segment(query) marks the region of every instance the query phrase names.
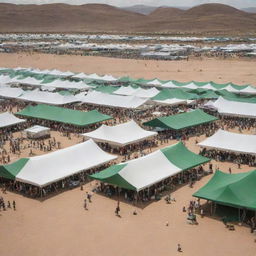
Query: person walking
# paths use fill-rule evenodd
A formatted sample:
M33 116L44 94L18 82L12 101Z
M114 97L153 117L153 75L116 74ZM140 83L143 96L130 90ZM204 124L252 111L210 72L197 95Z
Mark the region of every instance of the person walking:
M91 199L92 195L90 193L86 192L86 194L87 198L90 203L92 202Z
M16 203L13 199L13 210L16 210Z

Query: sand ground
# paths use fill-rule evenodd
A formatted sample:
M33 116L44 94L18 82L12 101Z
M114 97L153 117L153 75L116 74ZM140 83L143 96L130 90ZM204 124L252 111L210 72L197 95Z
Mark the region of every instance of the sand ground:
M79 255L97 256L101 255L112 256L129 256L134 255L149 256L154 255L221 256L256 256L256 247L255 238L247 227L237 226L235 231L228 231L220 221L211 217L198 218L199 226L186 224L186 213L182 213L182 207L188 205L189 200L192 200L192 194L210 179L212 175L208 175L197 182L193 188L186 185L177 189L172 195L176 198L176 202L168 205L162 200L145 205L135 206L122 201L120 206L121 210L121 218L116 217L114 213L117 201L98 194L94 194L88 211L83 210L83 200L86 192L93 188L94 182L88 183L83 192L78 188L55 195L44 201L32 199L10 192L3 196L7 200L16 200L17 211L10 210L0 212L0 251L2 256L42 256L49 255L62 256ZM165 62L109 59L94 57L86 57L39 55L24 55L0 54L0 66L11 67L22 66L44 68L57 68L61 70L81 71L91 73L96 72L101 74L126 75L137 77L185 80L216 80L221 76L220 82L231 81L237 83L256 83L256 66L254 62L240 61L219 61L215 60L180 62ZM213 167L217 166L223 171L227 172L230 166L234 172L251 170L254 169L244 165L240 171L235 164L221 163L213 161ZM53 133L62 143L63 148L81 140L77 137L71 141L57 133ZM195 138L191 138L185 146L197 153L199 149L195 144ZM177 253L177 243L182 245L183 253ZM138 215L134 216L131 212L137 207ZM26 156L29 152L25 150L21 156ZM197 140L202 141L205 136L200 136ZM166 221L170 222L169 227L165 226ZM201 67L206 72L198 72ZM183 72L176 72L179 68ZM172 140L169 144L176 142Z
M44 69L59 69L63 71L67 71L103 74L110 74L117 77L126 76L130 76L136 78L142 78L151 79L156 78L170 80L172 79L185 82L193 80L198 81L212 81L222 83L232 82L238 84L252 84L256 85L256 59L235 59L225 60L210 58L212 59L192 59L188 61L167 61L145 60L120 59L116 58L93 57L68 55L32 54L25 53L15 54L8 54L0 53L0 67L30 67Z

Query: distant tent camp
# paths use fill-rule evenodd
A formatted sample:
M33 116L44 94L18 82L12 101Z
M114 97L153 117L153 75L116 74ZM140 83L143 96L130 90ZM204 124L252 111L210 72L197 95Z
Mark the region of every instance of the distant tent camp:
M163 117L160 117L147 122L143 123L143 125L148 126L159 128L168 129L179 130L194 126L212 122L218 119L218 118L208 114L201 110L197 109L190 112L183 113L175 115Z
M52 121L79 126L86 126L92 124L93 124L107 120L112 119L112 117L108 115L105 115L101 113L96 110L88 111L90 112L85 112L59 107L40 104L41 105L33 106L29 106L17 113L15 114L22 116L28 117L31 118L35 118Z
M231 174L225 173L220 171L216 171L214 175L209 182L195 193L192 196L215 202L219 204L225 205L237 208L244 208L252 210L256 210L256 196L255 198L256 190L256 170L250 171L245 173Z
M43 187L85 170L90 169L116 159L116 156L106 153L101 149L91 140L67 148L52 152L44 155L27 158L22 158L15 162L7 165L0 166L0 177L11 179L40 187Z
M98 142L106 142L112 145L121 146L123 147L132 143L136 143L154 136L158 133L150 131L147 131L141 128L134 120L128 122L114 126L107 126L103 124L102 126L95 130L94 131L82 134L84 136L88 138L91 138Z
M134 160L112 166L98 173L89 176L92 178L100 181L106 183L130 190L139 191L151 186L167 178L175 175L181 172L195 167L210 161L210 159L196 154L190 151L180 142L175 144Z

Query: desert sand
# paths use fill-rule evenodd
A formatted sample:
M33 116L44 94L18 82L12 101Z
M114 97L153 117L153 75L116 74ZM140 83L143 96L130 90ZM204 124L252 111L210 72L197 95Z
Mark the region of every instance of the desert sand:
M103 74L110 74L117 77L126 76L130 76L134 78L141 78L150 79L157 78L165 80L171 80L171 79L185 82L193 80L198 81L213 81L219 83L223 83L232 82L238 84L256 84L256 69L255 60L234 59L229 60L213 59L192 60L186 61L166 61L125 59L98 57L65 55L35 54L22 53L18 54L10 54L0 53L0 67L30 67L44 69L53 69L55 68L63 71L67 71Z
M227 230L221 221L210 217L198 218L199 225L189 225L186 221L186 213L182 213L182 207L188 205L189 200L193 200L192 194L207 182L213 175L209 175L198 181L192 189L187 185L178 188L172 195L177 200L169 205L163 200L137 206L121 201L121 218L116 217L114 213L117 201L98 194L93 194L92 201L88 206L89 210L85 211L83 207L83 201L86 191L90 191L94 187L94 182L87 183L83 191L78 188L55 195L43 201L27 198L21 195L9 192L5 195L1 194L7 200L16 200L17 211L10 210L0 212L0 251L3 256L40 256L49 255L62 256L79 255L97 256L101 255L112 256L118 255L127 256L135 255L148 256L158 255L219 256L254 256L256 252L255 238L246 227L236 226L234 231ZM188 61L171 62L126 60L94 57L38 55L14 54L0 54L0 66L9 67L15 67L19 66L46 69L56 68L64 71L69 70L79 72L106 74L111 74L117 76L129 75L133 77L138 77L168 79L176 79L181 81L196 80L201 81L232 82L240 84L249 83L256 84L256 64L251 61L222 61L218 60ZM254 169L243 165L239 171L236 165L227 162L221 163L212 161L214 167L226 172L230 166L233 172L246 171ZM64 148L80 141L78 137L69 141L58 134L54 134L62 144ZM185 143L188 148L197 153L199 149L195 144L196 137L194 137ZM178 254L177 249L178 242L182 245L183 252ZM131 214L136 207L138 216ZM200 136L197 140L201 141L206 137ZM24 151L22 156L27 156L28 151ZM175 144L175 140L168 143ZM169 226L164 225L169 221Z

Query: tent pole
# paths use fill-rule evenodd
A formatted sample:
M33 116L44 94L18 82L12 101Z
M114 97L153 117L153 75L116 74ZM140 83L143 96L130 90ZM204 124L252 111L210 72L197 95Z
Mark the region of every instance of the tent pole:
M240 208L238 208L238 217L240 223Z

